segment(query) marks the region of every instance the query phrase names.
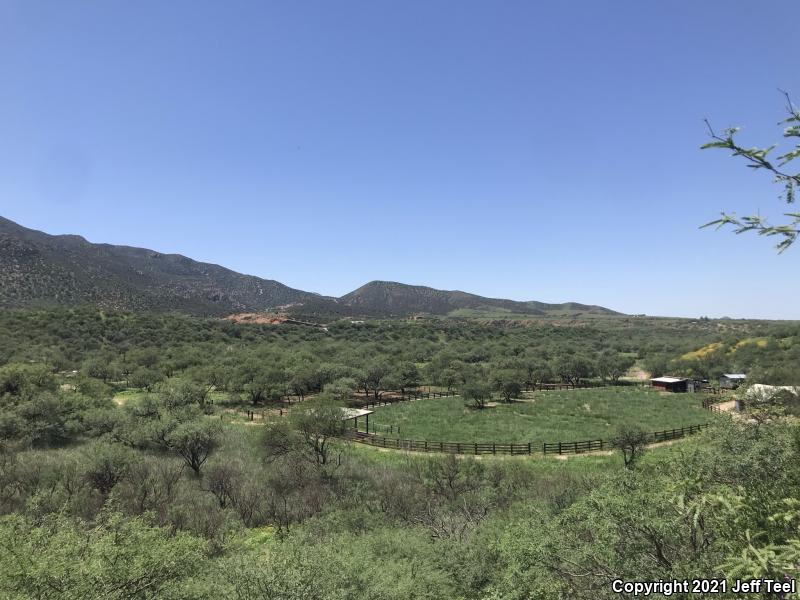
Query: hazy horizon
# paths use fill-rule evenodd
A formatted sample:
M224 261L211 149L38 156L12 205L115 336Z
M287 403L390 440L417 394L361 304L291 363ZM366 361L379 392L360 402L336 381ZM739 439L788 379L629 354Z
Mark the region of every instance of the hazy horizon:
M178 254L326 295L339 296L375 279L511 299L596 304L622 312L665 316L800 319L797 247L778 256L771 239L698 229L722 210L777 216L785 210L768 175L751 172L722 153L698 150L707 139L703 117L719 128L742 124L742 143L763 146L781 142L782 88L800 100L791 28L797 5L785 0L762 6L680 2L660 5L578 2L546 6L523 3L438 2L433 4L360 3L158 3L75 5L10 1L0 6L0 66L7 90L0 98L0 125L5 143L0 148L0 214L26 227L54 234L78 234L93 242L130 245Z

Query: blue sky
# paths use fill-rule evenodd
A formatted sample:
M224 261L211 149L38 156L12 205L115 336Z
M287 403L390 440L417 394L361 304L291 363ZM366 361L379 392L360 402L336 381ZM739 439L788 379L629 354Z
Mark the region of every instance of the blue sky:
M339 295L375 278L510 298L597 303L627 312L687 316L706 315L800 319L800 246L778 256L769 240L697 229L723 210L776 215L783 209L768 175L751 172L722 153L697 150L706 139L704 116L720 127L743 124L742 140L757 146L779 140L783 103L778 87L800 97L794 24L800 11L796 2L682 1L644 2L640 0L563 2L436 0L427 1L135 2L48 2L4 0L0 5L0 215L50 233L78 233L93 241L141 246L182 254L324 294Z

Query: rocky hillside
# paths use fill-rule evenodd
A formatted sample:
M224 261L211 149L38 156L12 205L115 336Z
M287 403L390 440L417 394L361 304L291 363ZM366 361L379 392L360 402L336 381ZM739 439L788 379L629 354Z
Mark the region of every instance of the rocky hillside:
M459 291L446 291L385 281L373 281L339 298L327 297L291 288L276 281L238 273L217 265L199 262L178 254L165 254L143 248L91 243L77 235L51 235L24 227L0 216L0 307L35 307L92 305L101 307L134 310L173 310L197 314L220 315L269 311L280 307L287 314L312 317L317 320L330 320L341 317L404 317L414 315L465 316L458 311L475 311L485 316L522 315L532 317L586 314L618 314L604 308L573 303L553 304L487 298Z
M107 308L173 310L199 314L223 315L237 312L265 310L279 306L315 298L314 294L290 288L276 281L240 274L217 265L199 262L177 254L165 254L141 248L90 243L81 237L72 235L52 235L25 228L0 216L0 305L5 307L94 305Z

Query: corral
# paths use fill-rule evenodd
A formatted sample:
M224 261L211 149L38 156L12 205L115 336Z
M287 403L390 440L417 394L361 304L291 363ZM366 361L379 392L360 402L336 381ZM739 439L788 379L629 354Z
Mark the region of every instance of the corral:
M373 415L370 433L396 438L463 443L541 444L585 440L611 440L621 426L635 426L649 432L678 429L708 422L712 417L695 395L666 396L648 388L632 387L608 387L604 388L535 392L525 399L512 403L492 403L488 408L478 409L468 406L460 396L395 404L377 409Z

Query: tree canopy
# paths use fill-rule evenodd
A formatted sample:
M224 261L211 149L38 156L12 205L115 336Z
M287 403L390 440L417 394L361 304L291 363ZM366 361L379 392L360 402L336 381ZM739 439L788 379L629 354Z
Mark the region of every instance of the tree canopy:
M739 157L744 160L748 168L769 172L773 177L773 181L782 187L780 198L790 208L795 202L797 190L800 186L800 172L792 172L789 168L791 162L800 157L800 143L794 143L793 147L784 150L773 159L769 156L778 145L771 145L767 147L745 147L736 140L740 127L728 127L721 133L717 133L706 120L711 141L703 145L702 149L716 148L730 151L732 156ZM717 228L731 226L737 234L753 231L768 237L778 237L777 250L782 253L795 242L800 234L800 212L790 210L782 215L783 222L770 222L767 217L757 214L740 217L734 214L722 213L721 217L706 224L702 227L716 226ZM784 126L783 137L790 140L800 138L800 110L793 103L789 95L785 93L787 117L778 124Z

